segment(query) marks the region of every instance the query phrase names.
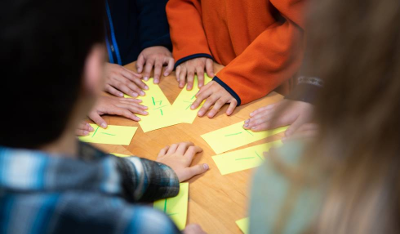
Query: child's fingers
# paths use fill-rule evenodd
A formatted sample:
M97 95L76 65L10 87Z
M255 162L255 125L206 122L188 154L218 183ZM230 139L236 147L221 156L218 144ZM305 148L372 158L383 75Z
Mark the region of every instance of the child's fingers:
M76 131L75 131L77 136L87 136L89 133L89 131L81 129L76 129Z
M132 74L130 75L136 78L140 78L138 79L142 78L142 75L126 68L124 67L122 67L124 70L126 72L130 74Z
M163 66L162 61L159 59L158 58L155 62L154 69L154 83L159 83L162 70Z
M178 83L180 82L179 77L180 77L181 67L182 66L178 66L177 68L176 66L176 79Z
M227 110L226 113L228 116L232 115L232 114L237 106L237 102L236 99L232 101L231 101Z
M118 97L123 97L123 93L119 91L110 85L108 84L106 84L105 87L105 91L106 91L111 94Z
M181 69L179 79L179 87L182 88L183 88L186 82L186 73L187 71L185 66L182 66Z
M169 146L167 146L162 149L160 151L158 155L158 158L165 156L169 148Z
M299 116L290 126L285 132L285 136L288 137L292 135L297 130L302 126L304 125L304 123Z
M147 115L148 113L148 112L139 107L140 106L129 104L118 104L118 107L128 110L132 113L137 114L143 115Z
M195 68L193 67L191 67L187 69L187 90L192 90L193 86L194 78Z
M271 111L275 106L275 104L270 104L272 105L268 105L264 107L262 107L250 113L251 118L252 117L258 114L268 110Z
M193 145L188 146L186 152L184 152L184 156L187 158L190 163L189 162L189 166L193 160L194 156L199 153L203 151L201 147L197 146L196 146L192 144Z
M136 79L140 79L141 77L141 75L137 76L136 77L136 73L131 72L127 69L123 67L120 67L120 75L127 79L131 81L134 81Z
M169 75L171 75L169 74L173 71L174 65L174 60L173 58L169 58L168 59L167 58L168 64L165 70L164 69L164 74L163 74L165 77Z
M182 142L181 144L180 142L177 148L176 153L181 154L179 155L184 155L186 151L188 148L189 147L195 145L191 142Z
M178 144L172 144L169 148L167 152L167 155L171 155L171 154L175 153L178 147Z
M209 118L213 118L216 115L223 105L224 105L227 103L221 98L217 100L214 105L212 109L209 111L208 116Z
M107 124L105 120L95 111L92 111L89 115L88 117L99 126L101 126L103 128L107 128Z
M204 72L204 68L199 68L199 66L196 70L198 83L198 88L200 88L204 86L204 79L205 81Z
M78 129L87 131L91 131L90 132L94 130L89 123L83 122L78 125Z
M144 105L143 105L139 102L136 101L136 99L130 98L123 98L127 100L119 100L120 105L121 104L125 104L129 105L136 106L136 107L141 109L144 110L148 109L148 107ZM139 99L138 101L140 101Z
M212 96L208 97L204 104L198 112L198 116L200 117L204 116L204 115L213 104L214 106L214 104L218 99L219 98L215 95L210 95Z
M119 98L119 102L124 103L130 104L131 103L136 103L141 105L143 106L145 105L139 104L143 101L142 100L133 98Z
M145 63L145 59L143 55L144 54L140 54L137 60L136 65L137 71L140 73L142 73L144 64Z
M318 131L319 129L317 125L312 123L307 123L309 124L304 124L301 126L290 136L282 138L283 141L285 141L289 139L291 140L295 140L307 138L312 138L317 136L318 135Z
M212 94L212 91L209 89L205 90L200 90L198 94L196 94L196 99L191 106L191 109L194 110L199 106L200 106L201 103ZM206 87L205 85L203 88Z
M113 79L109 81L109 85L110 85L116 89L117 89L130 96L135 97L139 96L139 94L135 91L131 89L130 84L131 84L130 80L127 79L123 77L118 76ZM122 96L119 97L123 97L123 94Z
M201 164L190 167L186 170L186 172L181 179L181 183L183 181L185 181L195 176L203 173L207 171L209 168L208 164L204 164L206 163L202 164Z
M125 86L127 86L130 90L134 91L131 93L135 93L142 96L145 96L145 94L143 90L137 85L135 84L137 83L133 83L129 81L127 82L126 82ZM140 79L139 82L142 82Z
M148 90L148 86L140 79L134 79L133 82L139 87L143 90Z
M209 59L206 59L206 69L207 75L211 78L213 78L215 76L213 66L213 60Z
M138 113L133 110L131 111L128 105L127 106L111 108L113 109L109 110L109 114L111 114L125 117L129 119L131 119L135 121L140 121L141 119L131 112Z
M147 81L150 77L151 72L153 68L154 62L154 60L150 60L149 58L146 62L143 74L144 80L146 80Z

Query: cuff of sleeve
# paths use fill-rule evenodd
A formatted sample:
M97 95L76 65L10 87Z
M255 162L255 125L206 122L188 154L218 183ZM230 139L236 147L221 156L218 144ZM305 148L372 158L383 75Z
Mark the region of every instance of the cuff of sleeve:
M197 54L189 55L189 56L182 58L177 61L176 61L174 69L178 66L184 62L185 62L191 59L197 58L204 57L208 58L213 59L213 57L211 55L203 53L199 53Z
M293 91L288 95L284 98L287 99L297 101L307 102L311 104L314 104L316 100L319 93L323 87L323 83L324 84L323 80L319 78L313 77L300 76L297 80L297 85Z
M239 96L238 97L237 93L221 80L216 76L213 79L213 81L217 82L219 84L234 97L237 101L237 106L240 106L241 104L241 100Z
M168 50L172 51L172 44L169 33L168 34L151 41L148 41L141 46L141 51L142 51L147 48L157 46L163 46L167 48Z

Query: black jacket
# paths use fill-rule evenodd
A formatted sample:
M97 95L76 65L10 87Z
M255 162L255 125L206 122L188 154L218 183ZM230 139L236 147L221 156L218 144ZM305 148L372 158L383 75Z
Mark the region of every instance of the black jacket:
M121 60L123 65L136 61L138 56L143 49L154 46L164 46L171 50L172 50L172 45L169 32L169 28L165 8L168 0L108 0L110 10L116 39L119 49Z

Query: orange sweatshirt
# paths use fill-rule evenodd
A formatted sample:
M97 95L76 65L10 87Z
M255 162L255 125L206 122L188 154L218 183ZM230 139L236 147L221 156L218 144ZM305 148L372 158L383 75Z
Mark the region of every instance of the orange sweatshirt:
M201 57L213 58L217 63L227 66L215 75L214 80L224 87L238 101L238 105L247 103L264 96L292 77L299 69L303 55L304 39L304 27L303 12L305 0L169 0L166 10L170 27L170 32L173 45L173 54L176 62L176 66L190 59Z

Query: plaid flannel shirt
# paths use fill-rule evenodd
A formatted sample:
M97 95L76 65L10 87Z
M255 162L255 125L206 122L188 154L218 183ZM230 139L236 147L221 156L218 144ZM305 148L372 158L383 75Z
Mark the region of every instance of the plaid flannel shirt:
M132 203L151 201L177 195L179 191L179 182L174 172L168 166L152 161L135 157L121 158L106 154L87 144L80 143L79 158L65 157L54 155L50 156L44 152L0 147L0 233L24 234L29 233L131 233L181 233L166 215L147 206Z

